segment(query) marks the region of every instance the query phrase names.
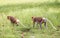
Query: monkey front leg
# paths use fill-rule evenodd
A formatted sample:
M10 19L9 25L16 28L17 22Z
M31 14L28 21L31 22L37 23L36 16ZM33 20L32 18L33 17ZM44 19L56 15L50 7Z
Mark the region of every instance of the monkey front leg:
M33 22L33 29L35 25L35 22Z
M14 23L12 22L11 23L14 27Z

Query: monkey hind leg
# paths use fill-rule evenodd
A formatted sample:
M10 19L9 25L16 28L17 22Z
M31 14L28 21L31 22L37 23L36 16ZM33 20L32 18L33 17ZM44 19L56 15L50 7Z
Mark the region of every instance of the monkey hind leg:
M16 25L19 26L19 24Z
M44 25L46 29L47 27L47 25L45 21Z
M17 26L19 26L19 23L16 23Z
M40 29L42 29L42 23L40 23Z

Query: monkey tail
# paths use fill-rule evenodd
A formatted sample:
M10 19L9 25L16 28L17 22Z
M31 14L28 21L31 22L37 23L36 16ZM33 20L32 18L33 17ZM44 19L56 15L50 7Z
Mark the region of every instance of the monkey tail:
M26 27L20 20L20 23L23 27L27 28Z
M20 24L24 27L26 28L28 26L25 26L20 20Z
M18 19L16 19L17 25L17 27L19 23L20 24L24 27L26 28L26 26Z
M53 28L53 29L58 30L56 28L50 20L46 18L49 23L50 23Z

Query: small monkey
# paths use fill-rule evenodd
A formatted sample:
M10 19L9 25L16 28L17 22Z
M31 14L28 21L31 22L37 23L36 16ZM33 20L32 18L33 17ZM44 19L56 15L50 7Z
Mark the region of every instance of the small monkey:
M46 18L42 17L32 17L33 25L34 28L35 24L35 23L40 24L40 28L42 29L42 24L44 23L45 28L46 26L46 22L47 22Z
M18 27L19 21L19 20L12 16L7 16L7 19L11 21L11 23L16 24L17 24Z

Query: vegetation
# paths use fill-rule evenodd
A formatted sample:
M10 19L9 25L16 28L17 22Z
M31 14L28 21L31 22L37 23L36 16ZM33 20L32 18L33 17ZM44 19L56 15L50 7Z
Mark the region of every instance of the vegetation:
M5 5L0 5L0 38L20 38L21 36L21 34L24 30L25 32L24 31L25 35L24 37L26 38L30 38L31 35L33 35L37 38L60 38L60 4L58 1L56 4L56 0L55 2L50 3L52 2L43 3L45 2L41 3L37 2L38 3L23 3L15 4L11 4L7 5L9 4ZM48 21L47 23L48 29L45 29L43 24L42 27L44 29L41 30L37 28L39 27L35 26L35 28L32 28L32 23L33 25L31 17L34 16L36 16L45 17L49 19L57 29L58 30L55 30L52 28L50 23ZM13 16L17 18L21 21L22 24L23 23L26 27L27 28L23 27L20 23L19 25L19 26L14 25L16 26L14 26L11 24L9 20L8 21L6 17L9 15ZM25 30L27 29L30 30L26 32Z

